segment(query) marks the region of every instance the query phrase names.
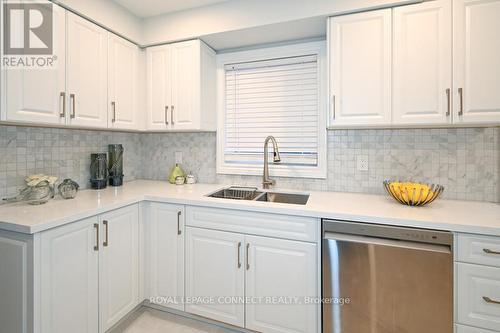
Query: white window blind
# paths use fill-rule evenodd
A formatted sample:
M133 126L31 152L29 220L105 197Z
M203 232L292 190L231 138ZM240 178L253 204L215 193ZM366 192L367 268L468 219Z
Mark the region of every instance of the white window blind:
M265 138L269 135L273 135L277 140L281 156L281 165L291 165L316 167L318 163L319 137L319 72L317 55L300 56L225 65L225 124L224 147L224 162L228 165L253 165L262 164L263 158L263 145ZM268 150L272 153L272 147Z

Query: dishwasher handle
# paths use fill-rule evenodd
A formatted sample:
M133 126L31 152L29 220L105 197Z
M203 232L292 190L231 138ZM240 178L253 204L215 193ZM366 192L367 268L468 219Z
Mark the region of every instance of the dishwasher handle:
M451 254L451 247L447 245L442 245L409 241L370 237L366 236L353 235L329 232L324 232L324 240L332 240L337 241L371 245L385 246L417 250L424 251L437 252L442 253Z

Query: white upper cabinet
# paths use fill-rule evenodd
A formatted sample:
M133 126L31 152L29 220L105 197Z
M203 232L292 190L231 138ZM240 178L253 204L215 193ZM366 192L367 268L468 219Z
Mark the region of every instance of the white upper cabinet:
M109 127L117 129L139 129L140 126L139 117L142 116L139 112L139 91L138 64L139 50L137 46L109 32L108 43L108 121Z
M107 109L107 68L108 54L107 45L108 32L96 25L70 12L67 12L67 91L69 103L69 124L74 126L87 127L95 127L106 128L108 119Z
M171 65L172 53L170 45L164 45L147 49L147 119L146 123L147 129L154 130L164 130L170 128L170 110L172 98L172 70Z
M393 12L393 124L449 124L452 120L452 100L452 13L450 0L436 0L414 5L396 7Z
M30 68L24 69L11 69L5 70L5 86L2 106L4 109L1 119L14 122L26 122L40 124L48 124L61 125L65 123L64 113L65 101L65 68L65 49L66 17L65 10L57 6L53 6L54 30L54 54L57 58L54 69L44 69L35 70ZM19 31L23 31L20 27Z
M200 99L196 96L200 96L201 64L200 41L188 41L171 45L172 59L172 79L171 122L172 128L179 129L189 129L194 128L199 121L200 113L195 111L200 107Z
M330 126L357 125L365 126L391 124L391 9L381 10L331 18L329 30L330 46Z
M500 40L499 36L500 28L500 0L454 0L453 22L454 26L454 88L453 92L455 116L455 122L467 124L480 123L500 123Z
M150 130L215 130L215 103L215 70L215 52L199 40L194 40L167 45L147 48L147 121L146 128Z

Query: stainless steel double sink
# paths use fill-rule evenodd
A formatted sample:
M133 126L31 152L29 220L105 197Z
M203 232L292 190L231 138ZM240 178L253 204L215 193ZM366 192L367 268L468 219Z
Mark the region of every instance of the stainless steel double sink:
M228 188L224 188L208 195L208 197L229 199L236 200L244 200L265 202L269 202L290 204L305 205L309 198L309 194L305 194L281 192L274 192L260 191L256 188L250 187L241 187L233 186Z

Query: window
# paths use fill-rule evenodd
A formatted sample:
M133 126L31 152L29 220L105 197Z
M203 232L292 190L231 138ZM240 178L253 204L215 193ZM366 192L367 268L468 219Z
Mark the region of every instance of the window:
M273 135L277 140L281 157L281 164L270 164L271 174L279 176L324 178L326 174L326 109L324 101L325 82L324 78L326 71L324 67L324 41L283 47L219 55L219 85L220 89L219 106L218 150L218 173L235 174L258 174L262 172L264 141L268 135ZM269 150L272 155L272 145Z

